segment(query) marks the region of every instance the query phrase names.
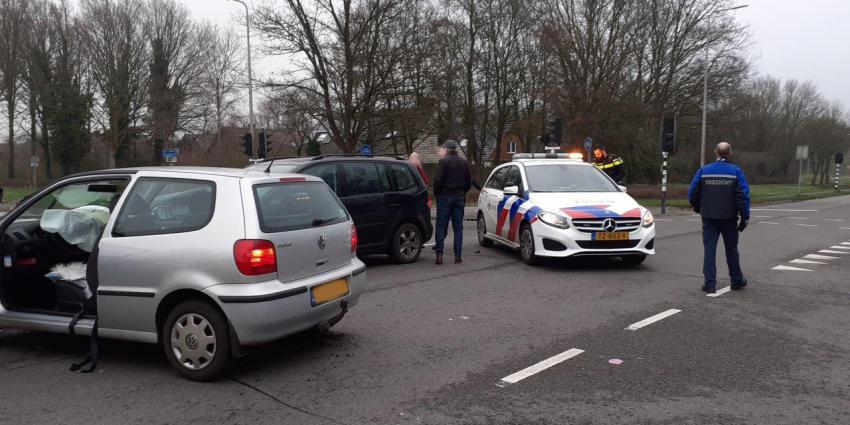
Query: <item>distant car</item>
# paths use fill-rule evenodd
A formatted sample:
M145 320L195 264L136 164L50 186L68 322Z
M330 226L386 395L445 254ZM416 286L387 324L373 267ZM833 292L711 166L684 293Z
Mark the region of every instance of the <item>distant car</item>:
M91 335L96 320L100 337L162 344L169 362L185 377L196 380L213 379L243 346L257 345L313 327L326 328L338 322L358 300L366 281L365 266L356 256L357 234L346 208L319 178L302 175L272 175L237 169L163 167L159 168L110 170L70 176L30 197L0 220L2 268L0 272L0 326L69 334L73 316L85 308L85 313L73 328L76 334ZM97 302L95 307L68 293L67 281L84 284Z
M398 263L411 263L417 261L421 253L423 244L429 240L433 233L430 204L427 188L417 170L404 160L376 157L330 156L272 159L251 165L249 169L274 173L299 173L321 177L339 197L352 216L359 236L358 255L387 254Z
M490 246L496 242L519 250L523 261L532 265L541 257L617 256L629 264L640 264L649 255L654 254L655 227L652 213L640 205L602 171L590 164L571 159L567 155L516 154L513 161L494 168L479 196L477 222L478 241L483 246Z

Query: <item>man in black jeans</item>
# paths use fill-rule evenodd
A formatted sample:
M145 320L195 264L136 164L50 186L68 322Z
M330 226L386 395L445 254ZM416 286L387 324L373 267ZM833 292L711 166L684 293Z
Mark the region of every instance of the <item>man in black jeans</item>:
M444 145L447 154L439 161L439 167L436 175L433 180L434 193L437 199L436 258L436 264L443 264L444 241L447 235L449 221L451 219L454 236L454 245L455 263L462 263L463 219L465 203L465 194L470 188L472 181L470 170L466 161L458 155L456 142L449 140Z

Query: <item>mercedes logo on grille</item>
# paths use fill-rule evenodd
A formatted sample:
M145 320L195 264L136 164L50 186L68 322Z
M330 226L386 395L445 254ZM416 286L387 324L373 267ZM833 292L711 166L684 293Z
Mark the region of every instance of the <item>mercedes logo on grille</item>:
M320 234L318 238L318 247L321 249L325 249L327 241L327 236L324 234Z
M603 230L607 232L614 232L617 228L617 224L615 220L610 218L608 218L603 221L602 226Z

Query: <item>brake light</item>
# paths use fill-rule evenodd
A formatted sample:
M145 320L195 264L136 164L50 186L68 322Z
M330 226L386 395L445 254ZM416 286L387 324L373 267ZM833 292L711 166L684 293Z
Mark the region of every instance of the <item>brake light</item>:
M351 251L352 253L356 253L358 245L358 237L357 233L356 228L353 224L352 226L351 233Z
M234 246L234 257L238 270L243 274L247 276L255 276L277 272L277 264L275 247L272 242L265 240L238 240Z
M306 178L302 177L283 177L285 178L280 178L280 182L284 183L295 182L301 182L306 181Z

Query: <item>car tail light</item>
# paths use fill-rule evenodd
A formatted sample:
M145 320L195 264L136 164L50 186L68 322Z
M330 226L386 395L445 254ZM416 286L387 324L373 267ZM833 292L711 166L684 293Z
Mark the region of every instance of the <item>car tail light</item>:
M255 276L277 272L277 264L275 247L272 242L265 240L238 240L234 246L234 256L237 267L240 272L247 276Z
M357 233L356 228L353 224L352 226L351 233L351 251L352 253L356 253L358 245L358 237Z

